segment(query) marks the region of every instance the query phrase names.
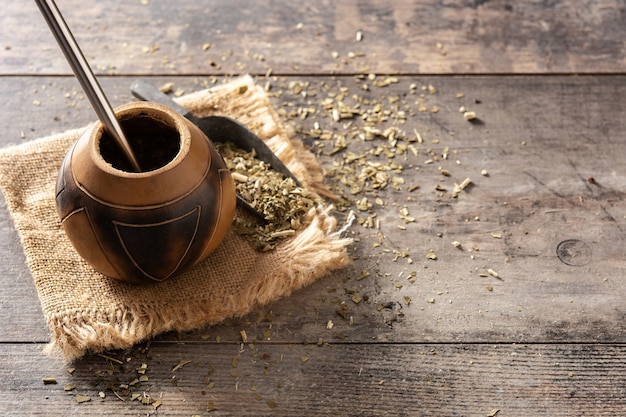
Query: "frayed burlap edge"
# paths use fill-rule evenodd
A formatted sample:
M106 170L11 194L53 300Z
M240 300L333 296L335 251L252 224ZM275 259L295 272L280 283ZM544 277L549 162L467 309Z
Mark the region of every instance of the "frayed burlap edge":
M266 304L287 295L332 271L345 266L350 261L345 249L352 241L339 236L336 218L331 216L332 206L321 206L309 214L309 224L292 238L284 242L271 253L271 269L261 261L250 270L260 269L242 290L223 294L208 303L203 300L167 305L157 303L113 303L104 309L75 308L56 312L53 304L42 300L50 288L42 288L45 280L45 263L32 252L36 249L26 229L33 227L32 216L24 202L27 196L16 198L11 189L16 173L8 174L9 169L0 169L0 185L26 254L27 263L32 272L52 338L46 351L50 354L60 352L66 360L71 361L87 353L128 347L168 331L187 331L217 323L227 318L244 315L255 307ZM293 141L279 119L263 90L246 76L210 90L194 93L181 98L179 102L197 115L221 114L235 117L258 134L307 187L323 195L331 195L323 183L323 176L317 160L297 141ZM57 135L9 148L0 151L0 162L14 164L22 157L28 159L48 142L66 141L68 147L83 130L77 129ZM241 247L241 239L230 232L221 249L225 252ZM52 192L44 197L54 204L53 190L33 190L33 192ZM59 226L59 235L49 239L65 239Z

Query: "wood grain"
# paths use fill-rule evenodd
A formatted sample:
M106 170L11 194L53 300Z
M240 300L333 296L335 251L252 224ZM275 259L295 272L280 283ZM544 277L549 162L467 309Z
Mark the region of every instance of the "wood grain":
M329 0L314 2L280 0L191 2L178 3L161 0L127 2L105 1L84 3L78 0L62 0L58 4L92 66L101 74L168 74L172 75L266 73L270 70L277 74L407 73L413 74L608 73L623 72L626 58L623 40L626 35L626 15L624 3L616 0L588 1L582 2L571 0L510 2L506 0L445 2L430 0L411 2L380 0L334 2ZM11 2L0 18L3 29L0 74L70 74L69 68L33 2ZM362 41L356 41L358 32L362 33Z
M626 414L626 371L622 365L626 357L626 347L618 345L444 345L387 344L274 345L152 343L149 348L139 347L126 353L118 352L109 354L123 365L98 356L90 356L70 366L42 357L40 346L3 345L1 353L4 365L0 371L0 410L3 415L125 416L148 415L225 415L256 416L260 415L423 416L484 416L499 410L498 416L515 417L545 415L569 417L575 415L613 416ZM123 394L121 384L129 385L130 392L161 401L157 409ZM56 379L57 385L43 385L43 377ZM77 395L89 397L90 401L78 405ZM138 383L133 381L143 375L148 381ZM64 392L66 384L76 387ZM115 396L113 387L125 401ZM137 372L144 364L145 374Z
M134 2L58 0L58 4L114 106L130 101L129 84L140 76L159 86L173 81L175 93L192 92L249 72L267 89L276 110L302 141L317 153L334 188L340 192L342 175L350 182L367 167L357 155L367 153L370 164L397 164L386 187L376 190L368 183L363 193L349 196L358 219L350 228L352 265L244 317L186 334L166 334L127 351L87 356L71 365L41 353L49 335L13 223L2 201L0 215L0 414L18 416L257 415L426 416L626 416L624 241L626 219L624 178L626 93L626 6L619 0L582 1L568 0L361 1L241 0L189 1L143 0ZM0 148L86 125L96 118L33 2L8 1L0 15ZM379 133L394 127L408 136L397 143L414 147L396 155L393 136L360 139L376 104L387 114ZM143 398L162 401L152 405L128 398L121 385ZM450 191L467 177L473 182L454 199ZM358 114L345 120L332 110L344 105ZM462 106L479 116L471 123L463 118ZM404 208L416 222L399 218ZM55 378L58 384L44 385L42 378ZM346 136L345 149L335 149ZM78 405L77 395L90 399Z
M374 160L381 163L395 162L404 168L397 176L406 181L399 191L390 187L375 194L386 203L358 213L359 217L377 216L381 229L365 228L355 223L349 230L356 239L353 265L288 298L265 307L256 313L223 326L193 334L164 336L196 340L207 332L235 342L240 330L244 329L255 339L264 340L268 326L272 326L271 339L286 342L316 342L319 338L360 342L373 340L395 342L624 342L623 240L624 212L620 167L625 156L621 141L624 129L624 78L616 77L509 77L504 87L499 77L400 77L397 84L364 92L353 77L325 78L271 77L273 102L302 140L319 152L322 163L329 172L349 153L359 154L387 143L386 139L350 142L347 150L328 156L334 142L311 138L309 133L316 122L327 132L350 132L359 121L345 128L346 121L334 122L323 105L327 97L346 87L346 104L355 93L385 103L388 97L397 97L410 115L404 124L395 125L406 132L420 131L425 143L410 143L418 151L389 159L381 155ZM32 136L57 123L57 130L84 125L94 117L85 100L67 100L64 91L72 95L73 78L36 79L47 89L24 93L22 101L40 100L41 104L32 106L38 117L27 119L18 107L3 112L5 126L16 135L23 126L33 126ZM10 292L4 292L1 312L7 322L21 324L0 330L3 340L23 340L25 333L47 341L34 297L30 303L14 303ZM17 238L5 211L1 213L7 233L3 239L8 269L19 271L30 298L33 294L26 267L16 253ZM579 241L591 254L568 263L558 257L558 244L573 239ZM131 99L127 89L133 78L103 79L116 103ZM429 112L419 112L419 93L410 94L412 84L436 87L437 93L424 96ZM189 92L204 86L200 78L174 78L176 87ZM478 113L480 123L468 123L457 109L462 104ZM450 190L468 176L474 186L453 199ZM288 117L303 106L315 110L305 119ZM417 219L407 224L398 217L403 206ZM297 85L306 85L310 95L295 94ZM20 89L19 83L4 81L7 89ZM10 287L14 274L1 275ZM372 192L353 197L374 200ZM153 78L155 86L173 78ZM330 319L336 325L331 332L324 329ZM426 259L430 249L437 255L437 260ZM416 183L420 188L409 193L406 189ZM448 188L447 192L435 191L440 185ZM443 176L440 169L448 169L450 177ZM490 269L498 273L499 279L489 274ZM441 158L447 147L448 159ZM32 323L34 330L23 333ZM329 175L329 184L338 181ZM365 270L369 276L359 279Z

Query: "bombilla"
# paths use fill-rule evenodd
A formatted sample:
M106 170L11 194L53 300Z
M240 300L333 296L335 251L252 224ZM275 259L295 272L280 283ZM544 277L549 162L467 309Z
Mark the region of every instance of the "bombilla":
M78 45L58 8L53 0L35 0L43 16L50 28L73 71L105 129L115 140L121 148L136 172L142 171L111 106Z

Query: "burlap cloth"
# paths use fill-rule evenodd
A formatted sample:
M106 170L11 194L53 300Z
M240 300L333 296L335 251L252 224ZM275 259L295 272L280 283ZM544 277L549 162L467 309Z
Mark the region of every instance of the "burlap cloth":
M60 350L67 360L72 360L88 352L124 348L167 331L187 331L218 322L228 317L244 315L256 306L265 304L283 296L348 263L346 250L349 240L341 238L336 230L336 220L329 215L329 207L320 207L306 228L270 252L258 253L247 242L231 231L215 252L204 262L174 278L155 285L140 287L121 283L97 273L76 253L62 230L55 206L55 184L59 167L66 152L84 129L78 129L0 150L0 186L21 241L51 335L50 351ZM321 170L314 157L297 141L292 140L273 109L263 89L256 85L250 77L244 77L220 86L181 97L178 102L197 115L221 114L236 118L258 134L301 181L306 186L315 191L323 191Z

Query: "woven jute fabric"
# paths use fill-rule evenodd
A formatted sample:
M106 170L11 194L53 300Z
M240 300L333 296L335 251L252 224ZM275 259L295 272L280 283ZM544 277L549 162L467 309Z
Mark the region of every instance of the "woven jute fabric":
M308 225L271 252L258 253L242 238L231 231L213 254L201 263L172 279L151 286L134 286L103 276L91 268L75 251L63 231L55 208L55 185L60 165L65 154L84 129L77 129L60 134L5 148L0 151L0 185L9 211L19 235L51 335L50 351L60 351L69 361L88 353L128 347L167 331L188 331L219 322L226 318L244 315L254 308L285 296L333 270L343 267L348 261L346 246L351 242L336 231L337 221L329 214L331 207L323 206L311 214ZM272 107L264 90L246 76L216 87L182 97L177 101L198 116L225 115L239 120L260 136L306 187L322 195L325 191L322 172L314 156L297 140L293 140Z

